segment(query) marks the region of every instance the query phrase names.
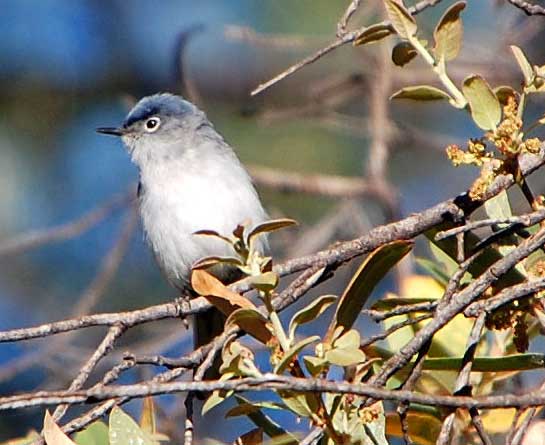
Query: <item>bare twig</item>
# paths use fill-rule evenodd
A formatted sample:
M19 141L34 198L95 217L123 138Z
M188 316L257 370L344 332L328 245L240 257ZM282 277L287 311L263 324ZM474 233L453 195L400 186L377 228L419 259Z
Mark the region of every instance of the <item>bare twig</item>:
M362 29L346 33L336 40L325 47L320 49L311 55L298 62L279 74L268 81L261 84L250 93L254 96L264 91L285 78L296 72L305 66L313 63L322 57L336 49L344 44L353 42L366 28L362 28ZM409 9L411 14L415 15L427 8L434 6L442 0L422 0ZM385 21L380 24L388 26L389 22Z
M370 384L341 382L310 378L298 378L268 373L258 378L246 378L224 381L217 380L205 381L194 381L166 382L149 381L137 384L125 385L97 386L86 390L72 391L41 391L4 397L0 397L0 411L47 405L93 403L120 398L140 398L151 395L171 394L185 392L210 392L216 390L241 392L250 391L290 390L304 392L323 392L358 395L376 400L387 400L450 408L479 409L530 407L545 405L545 391L539 391L526 394L509 394L472 397L466 396L430 395L412 391L383 389Z
M523 0L507 0L507 2L520 9L528 16L541 15L545 15L545 7L533 4L527 1Z

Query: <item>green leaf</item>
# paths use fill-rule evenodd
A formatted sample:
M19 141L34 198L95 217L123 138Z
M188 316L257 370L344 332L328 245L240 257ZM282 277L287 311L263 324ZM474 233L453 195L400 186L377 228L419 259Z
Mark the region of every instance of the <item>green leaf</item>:
M486 81L478 75L471 75L464 80L462 90L464 95L468 101L472 117L475 123L483 130L495 130L501 119L502 112L500 104L497 98Z
M234 391L225 391L215 390L210 395L204 403L201 410L201 415L204 415L213 408L220 404L234 393ZM220 377L219 381L226 381L236 376L234 372L228 371L230 372L223 373Z
M352 349L334 348L326 352L325 357L328 363L339 366L344 367L358 364L364 362L366 359L366 355L361 350L357 349Z
M417 30L417 26L416 22L409 12L401 2L401 0L384 0L386 11L389 19L393 27L400 37L408 40L416 34Z
M80 445L109 445L109 434L107 425L101 421L96 421L91 423L88 427L74 435L74 442Z
M348 366L360 363L366 360L366 356L359 348L361 341L360 335L358 331L351 329L338 338L333 343L332 348L325 353L325 358L328 363L339 366Z
M130 444L149 445L153 445L154 442L149 434L141 429L135 421L130 416L123 412L120 408L116 406L111 411L109 419L109 437L110 445L125 445Z
M324 295L313 301L307 306L295 313L290 322L289 327L289 338L292 342L295 337L295 332L298 327L303 324L314 321L316 319L329 307L337 300L337 297L333 295Z
M371 407L380 407L380 411L377 419L371 422L363 424L367 438L365 438L363 443L366 443L378 445L389 445L385 435L386 427L386 420L383 407L382 402L377 402Z
M248 243L251 243L253 238L258 235L262 233L267 233L279 230L285 228L293 226L299 224L295 220L287 218L283 218L281 219L269 220L258 225L254 227L247 237Z
M214 266L218 264L228 264L236 266L241 266L244 264L237 258L233 257L229 257L209 256L211 257L206 257L199 260L195 262L192 266L193 269L203 269L208 268Z
M428 413L416 412L411 403L411 410L407 413L407 417L409 428L409 435L414 442L420 445L435 445L440 432L442 423L440 419L433 415ZM393 412L386 415L386 433L390 436L398 437L400 440L404 437L398 413Z
M459 53L462 45L463 35L463 25L460 14L466 6L466 1L459 1L451 6L445 13L439 21L434 31L434 36L435 44L434 51L437 60L449 61L455 59Z
M290 348L283 356L279 363L275 366L274 373L279 374L283 373L296 355L300 352L307 346L312 343L320 340L320 336L313 336L304 339L299 342Z
M486 201L484 204L485 211L488 217L494 219L505 219L513 216L510 203L506 192L505 190L500 193L492 198Z
M264 292L269 292L273 290L277 287L279 279L277 273L270 271L255 276L251 276L250 279L251 285L255 288Z
M305 393L300 393L293 391L284 390L278 392L279 395L288 408L297 415L303 417L310 417L318 411L317 394Z
M472 368L472 372L511 372L545 368L545 354L537 353L525 353L521 354L515 354L498 357L474 357ZM463 363L463 357L452 357L450 358L430 358L425 360L423 364L423 369L428 370L459 371Z
M404 66L416 57L418 53L415 49L412 44L406 41L401 41L393 47L392 52L392 59L393 63L397 66Z
M449 276L446 273L444 269L442 269L440 265L426 258L416 257L416 263L422 268L440 284L443 286L446 286L449 280Z
M484 205L485 211L488 217L494 219L505 219L513 216L507 192L505 190L485 202ZM505 256L514 250L518 244L518 239L514 234L509 236L503 237L497 248L501 255ZM518 263L515 267L522 275L526 275L526 271L524 267L523 263ZM507 225L500 225L496 227L491 228L496 232L504 228Z
M248 415L254 413L263 409L281 410L286 410L287 408L284 404L276 402L258 401L246 401L246 399L238 400L239 405L236 406L227 411L225 415L226 418L239 416L244 415ZM240 399L240 396L237 396L237 399Z
M531 65L527 59L523 51L519 47L512 45L510 47L519 66L522 72L524 79L525 86L531 86L534 80L534 71Z
M324 371L328 364L327 360L325 358L312 356L303 356L303 360L308 371L311 375L315 377L323 371Z
M357 46L376 42L392 34L393 32L392 27L390 26L379 23L380 24L375 24L365 28L358 36L353 43L354 46Z
M352 278L340 299L337 308L335 316L330 325L325 338L326 342L331 341L333 334L338 327L342 327L344 331L349 330L355 322L367 300L376 286L394 265L398 262L412 249L413 243L409 241L401 240L389 243L379 247L369 254L362 263Z
M288 445L294 445L298 444L297 438L285 430L261 411L249 412L247 415L250 420L257 426L263 429L264 432L271 438L283 438L287 441L281 443ZM252 404L252 402L239 395L234 395L238 404Z
M390 100L395 99L407 99L419 101L430 101L445 100L449 101L452 100L451 96L438 88L432 86L424 85L419 85L417 86L405 87L396 92L390 96Z

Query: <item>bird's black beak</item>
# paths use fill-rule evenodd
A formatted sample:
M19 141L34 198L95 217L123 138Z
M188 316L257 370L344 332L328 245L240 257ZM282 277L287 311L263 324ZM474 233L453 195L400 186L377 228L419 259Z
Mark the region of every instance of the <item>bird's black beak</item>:
M123 128L107 127L101 127L96 129L97 132L103 134L118 136L123 136L126 132L127 131Z

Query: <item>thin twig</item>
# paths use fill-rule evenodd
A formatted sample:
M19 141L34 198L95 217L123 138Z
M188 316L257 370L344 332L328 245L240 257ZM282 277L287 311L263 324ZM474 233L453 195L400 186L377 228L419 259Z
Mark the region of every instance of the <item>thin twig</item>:
M120 398L132 399L158 395L190 392L233 391L237 392L252 391L294 391L316 393L324 392L340 394L352 394L376 400L387 400L450 408L482 409L528 407L545 405L545 390L524 394L508 394L476 397L447 395L433 395L412 391L384 389L370 384L341 382L310 378L300 378L267 373L258 378L247 378L227 380L163 382L151 381L127 385L96 386L86 390L72 391L41 391L21 394L13 396L0 397L0 411L40 406L48 406L66 403L71 404L93 403Z
M540 15L545 15L545 7L533 4L527 1L523 0L506 0L511 4L517 8L521 9L525 14L529 16Z
M345 34L325 47L320 49L311 55L296 63L268 81L261 84L250 93L254 96L264 91L280 81L291 75L307 65L311 64L344 44L353 42L367 27L355 31L349 32ZM421 12L426 8L434 6L442 0L423 0L408 9L413 16ZM389 22L384 20L381 24L388 26Z

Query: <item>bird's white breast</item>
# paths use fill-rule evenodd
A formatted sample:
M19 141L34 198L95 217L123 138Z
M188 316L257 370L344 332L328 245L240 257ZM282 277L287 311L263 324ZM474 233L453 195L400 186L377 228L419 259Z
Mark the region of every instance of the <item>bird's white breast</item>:
M153 250L159 265L172 283L179 287L187 286L191 267L194 262L206 256L235 256L232 248L225 242L208 236L194 235L196 231L206 229L217 231L221 234L229 235L238 224L248 220L254 225L267 219L265 212L247 174L234 155L207 156L205 161L197 153L191 152L182 158L152 165L145 169L141 169L141 178L142 192L140 198L140 210L146 237ZM261 250L265 249L266 240L262 239L259 245Z

